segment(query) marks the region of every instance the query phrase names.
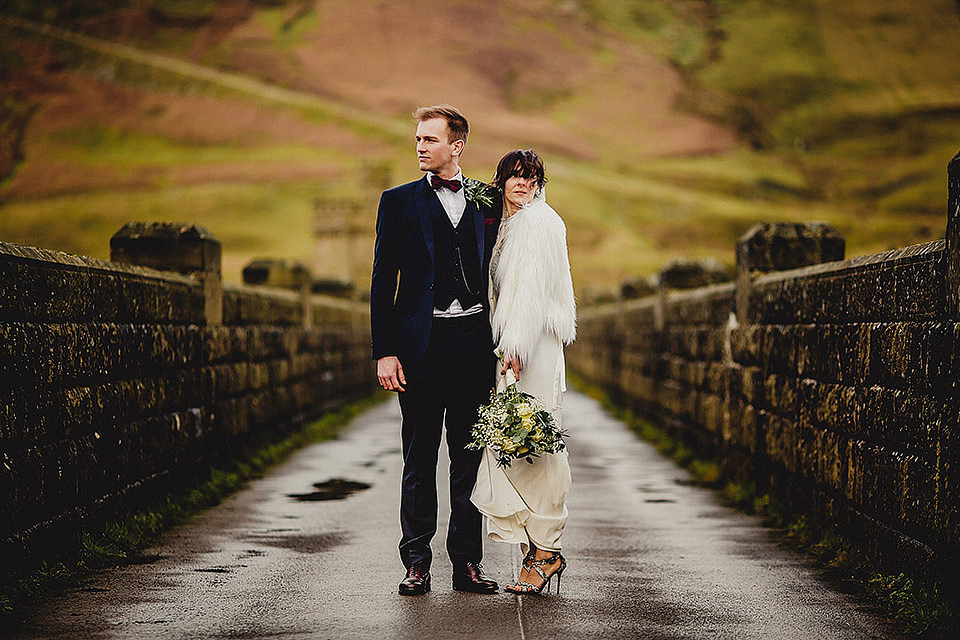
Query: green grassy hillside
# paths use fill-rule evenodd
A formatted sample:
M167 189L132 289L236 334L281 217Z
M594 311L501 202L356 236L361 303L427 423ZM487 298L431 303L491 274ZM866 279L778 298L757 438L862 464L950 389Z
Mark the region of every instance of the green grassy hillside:
M361 203L358 230L371 235L379 186L417 178L410 113L417 105L448 101L463 108L473 127L463 164L468 175L487 179L500 155L511 148L534 146L547 162L549 199L566 220L577 288L613 287L624 278L651 274L670 259L713 257L732 264L734 242L752 223L776 220L821 220L833 223L848 240L848 255L869 253L941 237L945 226L946 164L960 145L960 11L955 1L697 0L546 0L373 3L353 0L225 1L142 0L114 3L12 1L6 10L98 39L74 43L0 23L0 97L33 111L21 145L23 159L0 185L0 239L106 258L109 236L128 219L187 220L205 225L224 242L226 279L236 281L245 262L263 254L313 261L312 221L316 202L345 200ZM371 249L357 249L352 270L361 285L369 275Z

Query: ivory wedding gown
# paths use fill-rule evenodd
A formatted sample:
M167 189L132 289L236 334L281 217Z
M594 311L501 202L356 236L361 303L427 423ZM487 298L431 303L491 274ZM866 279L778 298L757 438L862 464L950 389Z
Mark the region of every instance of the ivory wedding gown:
M563 345L571 343L575 336L575 305L563 222L541 196L512 216L503 218L491 262L490 292L492 326L499 351L519 355L523 364L517 388L539 398L560 426L562 419L562 395L565 390ZM542 455L530 463L517 459L508 467L500 468L490 448L484 450L471 500L486 517L488 536L497 541L520 544L526 554L529 540L542 550L560 551L562 534L568 515L565 500L571 481L567 452ZM497 375L497 392L514 381L512 372L508 370L506 376Z

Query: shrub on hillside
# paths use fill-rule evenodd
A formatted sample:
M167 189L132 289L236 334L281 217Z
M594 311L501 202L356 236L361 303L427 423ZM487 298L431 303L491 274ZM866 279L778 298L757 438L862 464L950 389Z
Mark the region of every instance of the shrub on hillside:
M27 18L69 26L76 20L89 16L101 14L116 10L128 4L127 0L48 0L44 2L37 2L33 0L8 0L4 9L5 12Z
M26 127L37 105L29 102L10 92L0 92L0 182L12 174L15 167L23 158L22 144Z
M200 24L211 19L216 9L216 0L154 0L150 9L150 13L153 18L160 22L179 24Z

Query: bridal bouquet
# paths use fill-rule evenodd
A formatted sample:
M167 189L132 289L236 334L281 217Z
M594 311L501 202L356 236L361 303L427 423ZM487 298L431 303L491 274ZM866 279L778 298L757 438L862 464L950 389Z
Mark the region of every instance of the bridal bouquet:
M567 435L556 423L553 417L540 400L533 396L518 390L515 384L511 384L504 390L494 395L490 403L479 409L479 420L471 430L472 441L466 447L470 449L482 449L489 446L497 456L498 467L509 467L513 459L523 459L532 464L532 458L544 453L557 453L566 449L562 438Z

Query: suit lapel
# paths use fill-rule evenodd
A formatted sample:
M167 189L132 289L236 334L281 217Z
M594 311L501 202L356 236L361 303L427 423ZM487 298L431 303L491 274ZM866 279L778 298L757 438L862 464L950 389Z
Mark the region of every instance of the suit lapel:
M418 181L414 189L414 196L416 212L418 216L423 234L430 258L432 264L434 260L434 241L432 217L432 209L435 207L442 207L439 202L434 191L427 185L426 176Z
M472 215L473 217L477 243L479 263L482 271L484 255L485 236L484 229L484 220L483 216L475 202L467 199L464 215Z

